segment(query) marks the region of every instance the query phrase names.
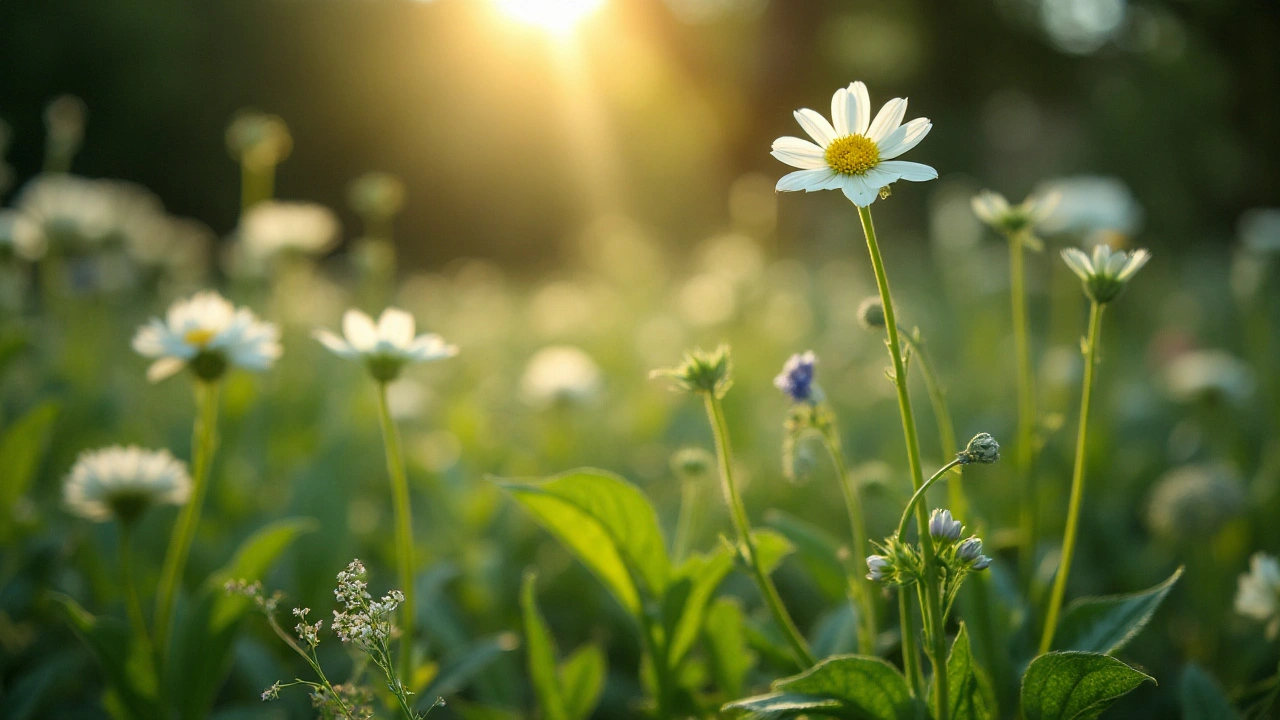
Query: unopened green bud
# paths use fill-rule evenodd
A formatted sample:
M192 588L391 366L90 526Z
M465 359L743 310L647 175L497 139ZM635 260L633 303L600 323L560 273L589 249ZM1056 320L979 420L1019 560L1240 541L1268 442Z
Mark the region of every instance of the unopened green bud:
M879 330L885 328L886 324L884 308L881 298L876 295L865 299L859 307L857 313L859 322L866 330Z
M729 346L722 344L713 351L708 352L699 348L685 353L684 363L676 367L656 370L651 373L652 378L666 377L673 380L677 388L688 392L707 393L721 399L732 385L732 360Z
M708 451L699 447L685 447L673 454L670 461L673 472L682 479L693 480L704 477L710 474L716 462L715 457Z
M970 464L974 463L985 464L991 464L997 462L1000 458L1000 448L998 443L989 433L979 433L970 440L965 450L959 453L957 457L961 464Z

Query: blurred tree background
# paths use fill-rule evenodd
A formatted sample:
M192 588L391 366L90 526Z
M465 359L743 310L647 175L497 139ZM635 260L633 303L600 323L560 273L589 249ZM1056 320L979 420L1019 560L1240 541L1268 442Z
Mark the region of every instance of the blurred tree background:
M40 169L45 104L62 92L82 97L89 111L85 146L73 169L81 174L135 180L155 190L174 213L201 218L222 235L234 226L238 210L236 164L227 156L223 129L234 111L247 105L285 117L294 135L294 155L280 167L278 196L315 199L342 211L349 230L356 225L342 198L349 180L370 169L390 171L406 180L409 200L399 228L402 257L412 266L437 265L457 256L480 256L520 270L554 268L568 238L596 214L621 213L637 219L675 249L730 223L733 193L761 185L734 182L755 172L772 179L784 170L767 155L772 138L793 132L790 109L807 105L823 111L831 88L863 78L880 104L892 94L912 98L911 114L932 117L936 127L920 160L940 168L943 179L967 177L1019 197L1041 178L1085 171L1122 177L1145 208L1145 234L1154 248L1228 242L1241 211L1280 198L1280 57L1280 4L1251 0L980 0L972 2L797 0L608 0L568 37L521 25L500 13L495 0L196 0L168 3L133 0L46 0L0 3L0 118L13 127L10 161L20 183ZM894 209L911 215L946 184L909 190ZM814 196L791 205L839 204L835 198Z

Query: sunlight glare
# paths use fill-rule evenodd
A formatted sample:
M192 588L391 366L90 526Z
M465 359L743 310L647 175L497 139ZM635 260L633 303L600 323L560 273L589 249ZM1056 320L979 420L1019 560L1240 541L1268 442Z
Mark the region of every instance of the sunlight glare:
M552 34L561 36L569 34L583 21L604 4L606 0L493 0L495 6L505 16L520 23L539 28Z

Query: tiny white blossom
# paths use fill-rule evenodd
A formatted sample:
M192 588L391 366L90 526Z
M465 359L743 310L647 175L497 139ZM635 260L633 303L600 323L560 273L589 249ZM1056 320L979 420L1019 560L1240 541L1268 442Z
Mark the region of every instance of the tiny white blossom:
M401 309L391 307L384 310L375 324L371 317L355 309L348 310L343 317L343 338L321 328L313 332L313 336L334 354L346 359L363 361L378 380L386 382L395 378L405 364L430 362L455 356L458 352L457 347L448 343L439 335L430 333L415 335L415 321L412 315Z
M584 402L598 395L604 383L600 367L591 356L577 347L562 345L543 347L531 357L520 379L520 391L522 399L533 407L539 408L546 407L562 402Z
M171 305L164 320L154 318L138 330L133 340L133 347L139 354L156 360L147 371L148 379L154 382L167 378L189 365L203 379L216 379L230 366L259 371L268 369L282 353L278 330L274 324L260 321L248 308L237 308L215 291L205 291Z
M1266 624L1266 631L1268 638L1275 639L1280 632L1280 562L1273 555L1257 552L1250 558L1250 571L1239 576L1234 606L1237 613Z
M1099 304L1104 304L1118 297L1132 277L1150 260L1151 254L1143 248L1132 252L1114 251L1105 243L1095 245L1091 256L1076 248L1067 248L1062 251L1062 257L1068 266L1083 282L1086 294Z
M779 160L799 170L780 178L776 191L794 191L841 190L856 206L865 207L874 202L884 188L897 180L924 181L936 179L938 175L934 168L919 163L893 160L915 147L929 132L932 126L927 118L918 118L903 124L907 101L901 98L890 99L872 120L868 90L862 82L854 82L846 88L838 89L832 97L832 121L809 109L795 111L795 118L814 142L794 137L783 137L774 141L771 154Z
M166 450L152 451L133 446L114 446L81 454L66 479L63 490L64 502L70 511L84 518L99 522L115 518L127 522L135 520L152 505L165 504L183 505L189 497L191 482L185 465Z

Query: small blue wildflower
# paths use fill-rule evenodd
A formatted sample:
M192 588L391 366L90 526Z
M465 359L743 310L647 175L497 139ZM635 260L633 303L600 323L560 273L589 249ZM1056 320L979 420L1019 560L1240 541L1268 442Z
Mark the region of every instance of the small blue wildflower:
M821 394L815 383L816 355L811 351L792 355L785 363L781 373L774 380L775 386L797 403L805 402L810 403L818 402L821 398Z
M982 557L983 543L978 537L970 537L961 543L957 548L956 553L957 557L963 561L972 563L979 561Z

